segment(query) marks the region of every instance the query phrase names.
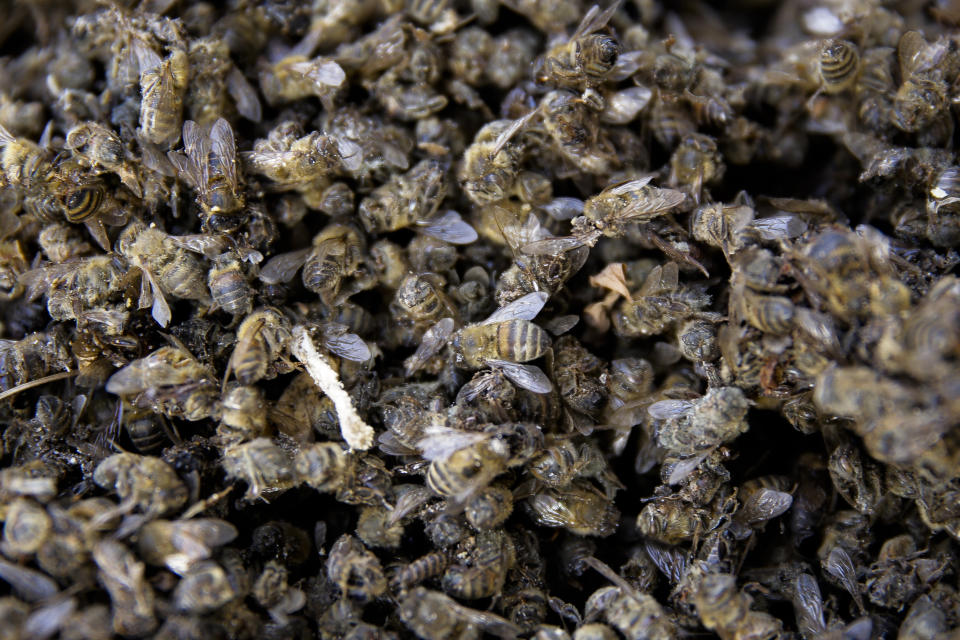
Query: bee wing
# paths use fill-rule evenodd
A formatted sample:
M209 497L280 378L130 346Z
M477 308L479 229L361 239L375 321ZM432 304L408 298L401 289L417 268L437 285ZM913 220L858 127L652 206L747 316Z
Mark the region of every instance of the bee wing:
M633 180L616 183L607 187L601 192L602 194L625 195L629 194L645 186L651 182L654 176L652 174L644 177Z
M560 500L551 492L542 492L536 494L529 499L530 505L537 514L537 521L541 524L551 527L564 527L577 520L577 516L573 512L564 502Z
M0 124L0 145L5 146L15 141L16 137L12 134L4 127Z
M538 366L521 364L500 360L485 360L486 364L500 369L509 379L520 387L538 394L546 394L552 390L552 383L543 371Z
M41 607L32 612L23 623L23 637L35 638L39 640L51 637L61 629L78 606L75 598L70 598L58 602L54 602Z
M259 279L267 284L277 284L283 282L288 282L295 276L297 272L304 263L311 252L310 248L303 249L277 255L268 260L262 269L259 275Z
M761 238L765 240L791 239L799 236L806 232L808 228L807 224L803 219L798 216L792 215L783 215L757 219L748 225L757 231ZM737 208L752 210L748 207L739 207Z
M200 559L208 557L213 548L227 544L237 537L239 531L232 524L224 520L213 518L203 518L190 520L174 521L171 539L176 549L193 559Z
M288 66L291 70L301 74L314 82L318 89L322 90L326 87L340 87L346 79L346 75L342 67L336 62L332 60L328 60L314 59L316 60L295 63Z
M18 283L22 285L26 288L27 299L31 301L35 300L46 293L51 284L59 277L68 273L74 268L77 267L78 263L65 263L57 265L51 264L35 268L20 274L17 278Z
M659 420L667 420L679 417L690 411L694 406L693 402L685 400L677 400L670 399L658 401L652 404L646 409L651 418Z
M186 174L192 177L195 189L204 190L208 187L209 174L208 176L209 167L207 159L209 152L209 140L203 136L201 129L197 123L191 120L186 120L183 126L183 133L184 153L186 157ZM168 155L172 161L174 158Z
M472 379L462 386L458 392L457 397L457 401L469 402L473 400L482 393L493 386L495 383L495 374L488 372L484 373Z
M533 320L542 309L550 296L545 292L538 291L529 293L499 309L486 319L479 324L483 325L496 323L516 319Z
M15 594L29 602L41 601L54 596L59 592L56 582L41 572L14 564L0 558L0 578L11 586Z
M687 572L688 557L687 554L677 547L665 546L648 540L645 543L645 551L660 571L674 583L679 582Z
M440 215L422 223L419 230L429 236L454 244L469 244L477 240L478 236L477 232L470 224L463 220L459 212L449 210Z
M454 330L455 324L453 318L443 318L427 330L414 354L409 357L404 363L406 375L411 376L443 347L447 342Z
M579 236L561 236L559 237L553 237L526 243L521 248L522 253L528 255L555 255L559 253L571 251L587 244L586 238Z
M558 316L545 323L544 326L552 335L559 336L569 331L578 324L580 318L579 315L573 314L569 315Z
M324 335L323 341L323 345L332 353L348 360L359 362L365 362L370 359L371 355L370 349L363 339L353 333L345 332L338 335Z
M160 326L165 328L169 323L172 317L172 313L162 290L148 269L140 267L144 276L149 282L152 293L153 301L151 310L151 314L155 320Z
M584 205L584 201L580 199L571 197L557 197L541 207L545 211L555 220L569 220L583 214Z
M909 78L919 67L922 60L922 54L928 45L923 35L916 30L911 30L904 33L900 38L897 49L898 59L901 72L901 76L905 79Z
M251 85L237 67L233 66L226 78L226 85L229 94L234 100L238 113L245 118L254 122L259 122L262 118L262 107L255 88Z
M422 486L416 486L411 488L400 496L388 518L389 525L399 522L408 515L412 513L428 502L433 496L432 491L426 487Z
M229 238L224 235L200 234L189 234L180 236L168 236L173 243L188 250L201 254L208 258L212 258L223 253L229 248L230 244Z
M671 485L675 485L679 484L694 471L696 470L709 454L709 450L700 454L682 460L676 463L672 469L669 477L667 483Z
M526 115L513 121L511 125L499 135L495 141L490 153L490 157L496 156L516 133L526 126L538 113L536 109Z
M478 626L487 633L494 635L500 638L517 638L523 632L520 628L507 620L494 614L480 611L456 604L455 608L462 618Z
M601 13L599 5L593 5L584 17L580 24L570 39L574 40L604 27L619 8L621 0L617 0Z
M618 217L626 219L663 213L677 206L683 202L686 196L680 191L669 189L654 188L646 197L633 199L619 212Z
M626 124L632 121L649 103L653 94L652 90L646 87L638 86L617 91L610 96L601 115L603 120L612 124Z
M210 132L210 142L212 150L224 175L234 190L238 185L236 154L236 145L233 131L229 123L223 118L219 118L213 125Z
M860 594L860 588L857 581L856 572L853 562L846 550L840 546L836 546L831 551L826 559L823 563L824 570L831 574L840 581L844 588L854 599L862 609L862 600Z
M490 435L485 433L455 429L439 425L430 425L425 428L424 437L419 440L417 445L421 450L424 458L431 461L438 460L444 460L457 451L490 439Z
M132 42L132 47L135 58L136 56L138 70L141 74L155 69L162 64L162 59L158 53L147 43L139 38L134 38Z
M796 611L799 630L804 637L812 637L826 630L824 618L822 596L816 579L811 574L803 573L796 577L793 593L793 604Z
M764 488L751 495L736 516L737 520L747 525L756 525L781 515L789 509L792 504L793 498L790 493Z

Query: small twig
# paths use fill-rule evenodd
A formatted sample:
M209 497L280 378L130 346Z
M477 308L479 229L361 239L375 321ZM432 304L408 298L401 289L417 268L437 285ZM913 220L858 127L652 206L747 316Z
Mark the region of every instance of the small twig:
M306 366L307 371L317 385L332 401L338 417L342 436L350 448L356 450L367 450L373 445L374 430L358 414L338 375L317 350L308 330L303 325L294 327L290 350L291 354Z

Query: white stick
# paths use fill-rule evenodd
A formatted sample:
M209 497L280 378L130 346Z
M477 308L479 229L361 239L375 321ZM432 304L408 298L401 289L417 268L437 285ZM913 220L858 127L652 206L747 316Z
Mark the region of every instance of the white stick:
M351 449L360 450L369 449L373 443L374 430L357 413L337 374L316 349L308 331L304 326L300 325L293 328L293 338L290 348L291 354L306 366L307 371L317 385L333 402L340 424L341 434Z

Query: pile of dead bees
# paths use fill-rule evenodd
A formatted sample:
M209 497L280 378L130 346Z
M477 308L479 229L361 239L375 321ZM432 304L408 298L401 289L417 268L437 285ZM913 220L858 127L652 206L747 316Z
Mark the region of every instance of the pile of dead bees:
M4 4L0 48L0 639L412 638L667 639L715 634L721 638L957 638L960 625L960 279L960 165L955 124L960 108L960 8L955 1L814 0L588 4L589 0L294 0L13 2Z

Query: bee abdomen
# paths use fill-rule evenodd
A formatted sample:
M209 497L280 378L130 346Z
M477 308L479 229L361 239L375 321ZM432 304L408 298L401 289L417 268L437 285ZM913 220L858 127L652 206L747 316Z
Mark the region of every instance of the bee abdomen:
M439 551L435 551L420 557L401 569L394 579L393 584L394 589L401 590L414 586L432 577L439 575L446 569L448 562L446 554Z
M829 93L842 91L851 85L857 75L859 67L859 54L854 44L846 41L827 41L821 49L819 61L819 69L824 91Z
M210 279L209 285L212 297L223 310L234 315L249 311L251 306L251 289L240 271L233 271L217 275Z
M527 320L512 320L500 324L497 329L497 339L498 353L504 359L516 362L525 362L541 357L550 347L550 340L546 332L535 324Z
M97 212L103 202L104 196L104 191L102 187L97 185L80 188L72 191L66 195L63 201L64 205L64 213L67 220L73 223L81 222L89 218Z

